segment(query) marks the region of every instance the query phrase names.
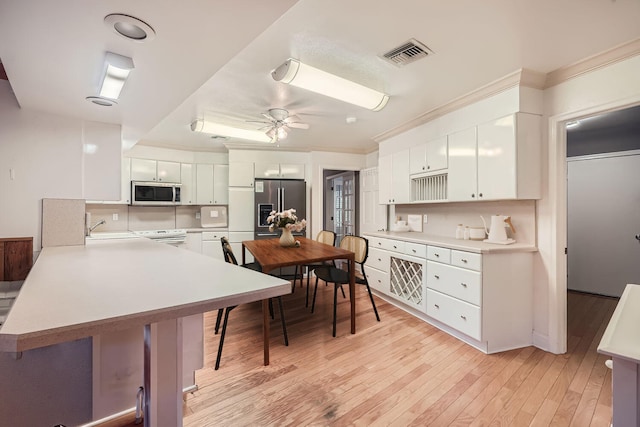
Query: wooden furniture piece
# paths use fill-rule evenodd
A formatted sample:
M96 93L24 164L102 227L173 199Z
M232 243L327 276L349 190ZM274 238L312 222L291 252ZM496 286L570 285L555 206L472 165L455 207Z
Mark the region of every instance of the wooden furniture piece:
M597 349L598 352L612 357L613 366L612 377L612 407L613 411L612 426L640 426L640 339L637 332L640 321L640 285L632 284L627 284L605 331Z
M15 281L24 280L27 276L33 264L33 237L19 237L17 238L0 238L0 281Z
M318 283L318 279L321 279L328 283L334 283L333 310L333 337L336 337L337 292L338 288L342 289L342 285L350 282L351 271L345 271L334 266L320 266L315 269L316 279L312 305L312 314L314 310ZM359 264L363 277L355 279L356 283L365 285L376 316L377 321L381 321L372 295L364 269L364 265L368 256L368 242L365 238L354 236L345 236L340 243L340 248L354 252L355 256L355 263Z
M224 308L226 309L218 309L217 318L214 331L217 335L222 315L224 310L224 319L222 322L222 328L215 366L215 370L219 369L222 351L225 337L229 314L238 305L235 305ZM226 262L234 265L238 265L236 258L232 251L230 243L226 237L221 237L221 243L224 256ZM283 332L285 346L288 346L288 339L284 314L283 304L281 296L277 296L278 301ZM255 271L261 271L261 266L256 262L245 264L240 266Z
M266 273L276 268L287 266L295 266L339 259L346 259L349 264L350 277L349 282L351 313L351 333L355 334L356 330L355 289L355 256L354 252L328 245L303 237L296 237L300 243L300 247L281 247L278 239L252 240L242 242L242 259L244 264L247 249L253 255L255 259L262 267L262 271ZM268 341L268 326L265 309L264 314L263 333ZM265 358L268 358L268 350L265 350Z
M182 337L181 318L234 305L263 300L264 318L268 310L267 299L290 293L290 282L237 267L177 248L140 238L120 240L92 240L85 246L45 247L22 287L20 294L0 331L0 351L16 353L113 331L139 327L144 329L145 343L144 356L145 426L182 426ZM268 343L264 343L265 361L268 364ZM73 307L73 310L60 310L60 306Z
M316 263L300 266L296 266L296 271L295 271L292 289L295 290L295 282L298 276L298 272L300 269L300 285L302 288L302 269L306 267L307 271L307 283L305 303L305 307L308 307L310 273L317 267L326 266L328 262L324 262L320 263ZM321 230L316 237L316 241L327 245L334 246L335 244L336 236L335 232L327 230ZM330 265L335 265L335 263L331 261Z

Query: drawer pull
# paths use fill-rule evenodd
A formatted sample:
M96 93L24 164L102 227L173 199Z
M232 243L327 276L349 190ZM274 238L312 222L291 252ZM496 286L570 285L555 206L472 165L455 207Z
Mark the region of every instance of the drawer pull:
M469 261L466 259L461 259L462 262L466 263Z
M397 246L394 245L393 248L396 249L397 249Z
M439 275L434 275L435 278L438 279L440 278Z
M414 253L416 253L416 250L414 249L411 251Z
M467 316L461 315L460 316L461 318L466 321L467 320L466 317Z
M436 252L435 257L439 258L440 255L437 253Z
M439 309L440 308L438 304L434 304L435 308Z
M467 288L468 285L465 283L461 283L461 285L465 288Z
M381 262L381 260L382 259L378 258L378 261Z

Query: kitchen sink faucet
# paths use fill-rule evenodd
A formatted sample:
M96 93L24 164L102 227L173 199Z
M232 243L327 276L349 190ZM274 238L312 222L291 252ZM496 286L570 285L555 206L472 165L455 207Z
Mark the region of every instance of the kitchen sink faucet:
M106 223L106 220L102 219L104 220L101 220L94 225L90 227L87 228L86 236L91 236L91 232L96 228L101 225Z

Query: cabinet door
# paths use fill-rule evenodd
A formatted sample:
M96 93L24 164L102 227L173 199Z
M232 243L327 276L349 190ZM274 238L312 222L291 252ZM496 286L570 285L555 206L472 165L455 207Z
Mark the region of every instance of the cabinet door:
M426 145L426 168L428 172L446 169L448 165L447 138L446 136L430 141Z
M181 183L181 178L180 174L181 172L181 164L177 162L157 161L157 177L159 182L164 182Z
M271 163L267 164L268 163L255 163L254 168L254 174L255 178L280 178L280 165Z
M305 179L305 164L280 164L280 177L286 179Z
M410 178L409 173L410 151L407 149L393 154L392 166L392 203L408 203L410 200Z
M474 127L448 136L448 201L455 201L476 200L477 184L477 155L476 128Z
M230 232L254 232L254 221L255 213L254 194L253 189L247 188L230 188L229 192L228 217L229 221L228 226Z
M228 204L229 173L229 165L215 164L213 170L213 194L214 204Z
M120 202L124 204L130 204L131 196L131 159L122 157L121 176L121 198Z
M141 159L131 158L131 180L136 181L157 181L157 161L153 160L145 159Z
M512 199L516 198L516 184L517 178L516 169L515 114L477 126L478 154L478 182L478 200Z
M214 197L213 196L214 184L213 180L214 168L213 164L196 164L196 200L198 205L207 205L213 204Z
M253 187L254 183L254 163L234 163L229 165L229 186L234 187Z
M427 172L427 165L426 161L427 155L427 145L423 144L418 146L410 148L410 174L415 174Z
M181 205L196 205L196 177L194 168L196 167L192 164L181 164Z
M184 245L180 246L184 249L194 252L198 253L202 253L202 233L187 233Z
M392 183L393 155L379 156L378 165L378 180L379 184L378 186L379 204L388 204L392 203Z

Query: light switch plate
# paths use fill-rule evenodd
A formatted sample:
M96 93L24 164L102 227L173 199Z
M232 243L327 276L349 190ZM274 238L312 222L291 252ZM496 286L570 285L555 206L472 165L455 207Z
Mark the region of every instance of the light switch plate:
M198 219L202 218L201 217L201 213L200 212L196 212L195 214L195 218Z
M118 213L113 213L112 218L113 221L117 221L119 220L119 216Z

